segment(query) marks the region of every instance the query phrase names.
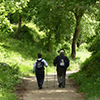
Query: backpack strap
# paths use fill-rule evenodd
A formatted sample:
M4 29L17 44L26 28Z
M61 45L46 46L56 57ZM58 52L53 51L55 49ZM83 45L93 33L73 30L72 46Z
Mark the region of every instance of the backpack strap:
M37 62L41 62L43 59L39 60L37 60Z
M36 65L37 70L39 68L39 69L43 68L44 64L42 61L42 58L41 60L37 60ZM39 63L41 63L42 67L39 67L38 66Z

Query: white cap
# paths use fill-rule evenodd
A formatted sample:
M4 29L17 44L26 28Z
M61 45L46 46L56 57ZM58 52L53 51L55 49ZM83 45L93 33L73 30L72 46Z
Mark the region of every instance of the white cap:
M64 53L64 50L61 50L60 53Z

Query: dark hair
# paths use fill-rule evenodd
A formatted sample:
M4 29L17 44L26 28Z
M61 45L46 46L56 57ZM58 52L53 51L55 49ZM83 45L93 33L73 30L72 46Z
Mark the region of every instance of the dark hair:
M39 53L38 56L38 58L42 58L42 54Z

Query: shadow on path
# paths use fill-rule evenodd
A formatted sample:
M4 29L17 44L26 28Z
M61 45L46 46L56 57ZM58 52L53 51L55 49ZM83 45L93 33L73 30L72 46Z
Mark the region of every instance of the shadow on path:
M43 84L43 89L39 90L37 84L37 82L35 76L34 76L30 78L25 78L23 79L23 83L25 88L22 94L19 99L20 100L85 100L85 95L82 93L77 93L77 88L76 88L74 83L69 79L68 80L68 76L72 73L68 72L66 74L66 84L65 88L58 88L58 85L57 78L56 74L46 75L45 77L44 86Z

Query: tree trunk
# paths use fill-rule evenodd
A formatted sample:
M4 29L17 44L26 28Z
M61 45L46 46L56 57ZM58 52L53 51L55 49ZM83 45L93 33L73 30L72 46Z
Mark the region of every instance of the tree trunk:
M77 44L78 49L82 43L82 39L83 37L81 33L81 36L78 42L77 43Z
M20 38L21 26L21 18L22 20L21 15L19 15L19 20L17 33L17 38L19 39Z
M47 48L48 46L47 51L50 52L52 51L52 46L51 35L52 34L48 33L48 41Z
M75 59L76 53L76 43L78 36L80 30L78 26L76 26L75 33L73 38L72 47L72 54L71 55L72 59Z
M79 12L78 13L76 8L76 13L73 14L75 14L76 22L75 34L74 35L72 45L72 51L71 55L72 59L75 59L76 55L76 44L77 40L80 30L80 21L82 17L83 13L82 14L78 14Z

